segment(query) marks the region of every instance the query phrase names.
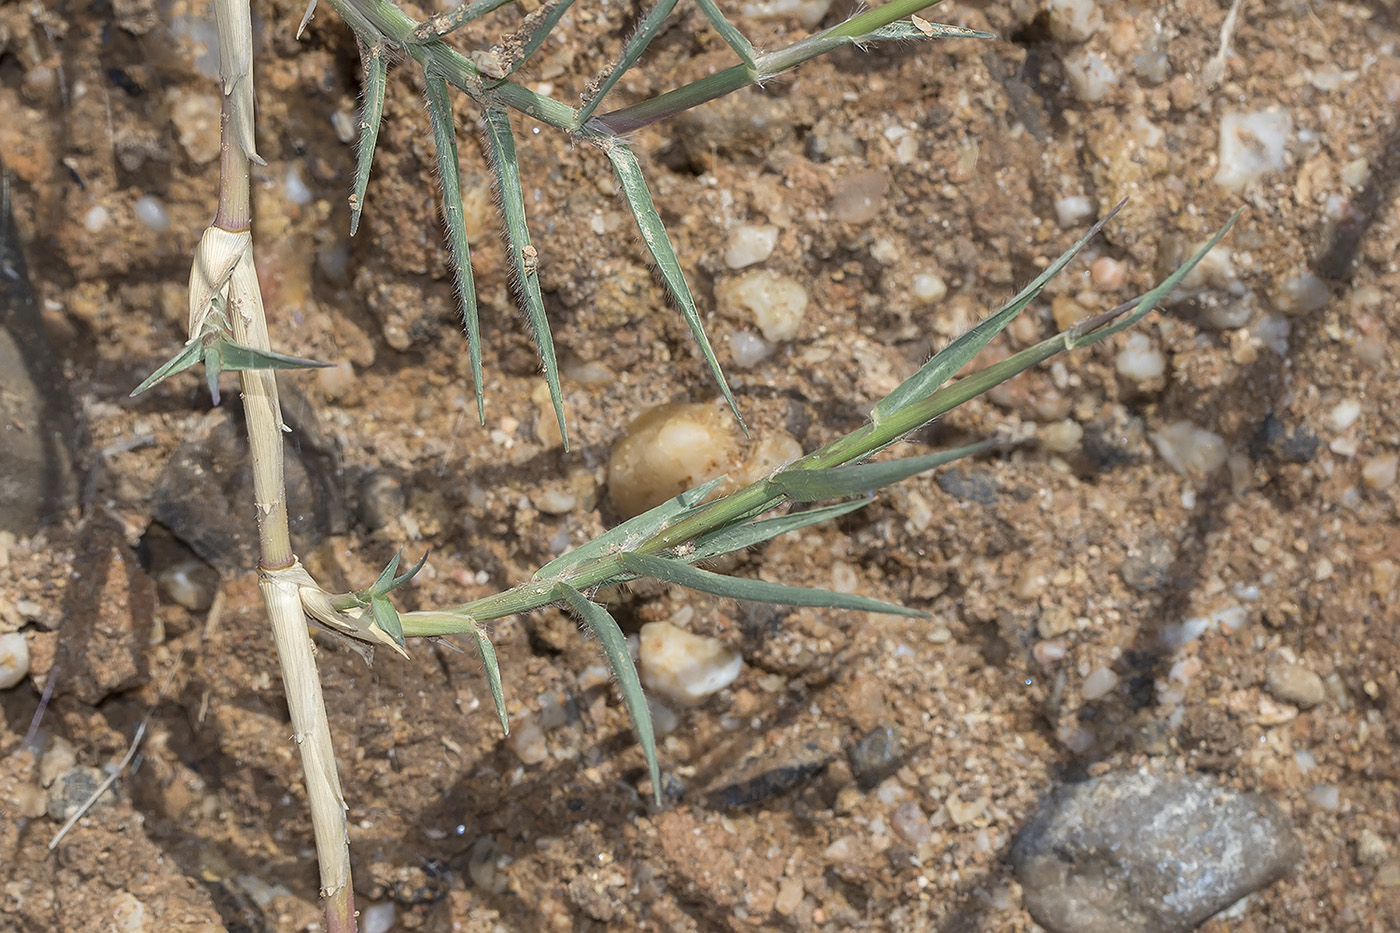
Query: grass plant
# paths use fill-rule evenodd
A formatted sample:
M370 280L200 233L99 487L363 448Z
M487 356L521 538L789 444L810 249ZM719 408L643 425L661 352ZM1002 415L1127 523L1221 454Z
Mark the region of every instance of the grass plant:
M248 0L215 0L220 46L222 156L217 215L196 248L190 283L188 344L137 388L138 392L203 361L215 399L219 369L239 371L251 445L260 546L259 583L272 625L294 731L305 771L328 931L339 933L356 929L344 802L306 619L346 637L406 654L407 639L467 633L479 649L503 731L507 726L501 674L484 623L556 604L576 615L602 646L638 735L659 805L661 784L653 729L638 675L619 624L593 596L602 587L646 577L735 599L917 615L921 612L872 599L718 574L701 566L705 561L862 508L875 490L992 446L992 442L918 456L876 459L877 455L942 414L1056 354L1100 341L1141 320L1229 229L1229 224L1152 292L959 380L952 378L1041 293L1101 228L1099 223L1008 303L938 353L874 407L865 425L739 491L710 501L718 480L681 494L551 561L517 587L458 606L399 613L390 595L424 564L400 573L397 555L372 585L341 595L322 589L293 554L288 532L282 459L284 425L278 398L275 370L323 365L277 353L271 347L253 260L248 172L255 161L252 48ZM479 418L485 419L480 331L459 183L452 96L463 93L482 115L518 295L532 326L561 432L567 438L558 366L538 284L510 115L513 110L599 148L607 160L666 289L682 312L719 390L739 414L626 133L775 75L842 45L987 34L914 17L929 0L894 0L778 51L760 54L710 0L697 0L704 15L739 60L733 67L627 107L604 110L609 93L654 40L677 0L664 0L643 17L616 63L599 76L577 107L546 97L510 79L557 26L572 0L548 1L528 16L519 32L491 49L464 55L445 41L450 32L509 1L481 0L418 23L388 0L328 0L359 38L365 97L351 206L351 232L359 224L379 128L390 59L411 59L423 72L429 118L438 159L443 212L471 359Z

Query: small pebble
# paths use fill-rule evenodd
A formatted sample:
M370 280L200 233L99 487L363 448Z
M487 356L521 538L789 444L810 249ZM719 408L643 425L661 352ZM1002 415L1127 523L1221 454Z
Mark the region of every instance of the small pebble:
M348 144L354 141L357 135L356 117L352 111L347 109L338 109L331 114L330 121L336 136L342 143Z
M859 785L866 790L873 789L899 769L903 759L902 742L898 731L891 726L879 726L866 734L850 748L848 755L853 773Z
M301 206L308 204L313 199L313 194L302 177L299 167L294 162L287 169L284 179L284 192L288 202L294 205Z
M807 290L793 278L766 270L753 270L736 278L730 279L717 286L715 290L716 301L720 311L730 317L753 322L768 342L785 342L793 340L800 330L809 302Z
M1371 867L1379 866L1386 861L1389 856L1389 850L1384 840L1370 828L1362 828L1357 843L1357 860L1359 864Z
M764 261L769 258L776 246L779 230L775 225L742 225L731 230L728 243L724 255L724 262L731 269L741 269Z
M1295 316L1307 314L1319 310L1330 301L1331 294L1325 283L1314 274L1305 270L1283 281L1273 299L1274 308L1284 315Z
M1080 195L1063 197L1056 200L1054 206L1057 222L1062 229L1069 229L1077 227L1092 218L1096 209L1094 201L1089 197Z
M12 688L23 681L30 669L30 654L27 641L21 632L10 632L0 635L0 690Z
M140 198L133 204L133 211L137 220L152 232L159 234L167 232L171 226L171 222L167 210L161 201L154 197L148 195Z
M1362 408L1361 404L1358 400L1349 398L1343 400L1333 407L1327 416L1327 424L1333 431L1340 432L1344 431L1355 423L1361 414Z
M1091 702L1101 699L1109 694L1117 686L1119 679L1117 674L1107 667L1099 667L1090 673L1085 679L1081 687L1081 692L1084 700Z
M1228 453L1224 440L1219 435L1186 421L1179 421L1151 435L1152 441L1162 458L1178 473L1190 477L1208 477L1224 464Z
M1294 663L1274 663L1266 671L1266 684L1269 691L1276 699L1293 704L1302 709L1308 709L1322 703L1326 698L1326 690L1321 677L1313 671L1303 665Z
M1119 290L1126 284L1127 274L1127 266L1123 262L1108 256L1102 256L1091 263L1090 270L1091 279L1095 288L1103 292L1115 292Z
M1082 426L1073 420L1065 419L1046 426L1040 433L1040 443L1049 452L1064 454L1078 449L1084 433Z
M891 818L893 832L911 846L916 847L923 845L932 837L932 828L927 817L920 806L915 801L907 801L896 808Z
M644 687L679 705L694 705L730 685L738 678L743 666L742 656L714 638L694 634L665 621L643 624L640 633L640 674Z
M216 570L196 558L188 558L159 572L156 580L160 593L170 601L192 611L203 612L211 607L218 588L219 576Z
M971 801L964 801L958 794L950 794L945 801L945 806L953 823L958 826L968 825L983 816L990 802L987 797L981 797Z
M1093 52L1084 52L1066 57L1063 63L1066 75L1076 96L1085 103L1096 103L1105 99L1119 86L1120 77L1115 69L1099 55Z
M921 272L913 275L911 279L911 294L919 302L925 304L934 304L942 300L948 294L948 286L942 278L931 272Z
M1050 36L1059 42L1082 43L1091 38L1098 29L1102 27L1104 19L1095 0L1048 0L1045 8L1048 15Z
M1369 458L1362 468L1362 480L1368 488L1379 491L1390 488L1395 482L1397 477L1397 468L1400 464L1400 458L1395 454L1383 454Z
M1340 788L1335 784L1326 783L1315 785L1306 795L1310 804L1318 809L1330 812L1336 811L1340 805Z
M624 518L630 518L732 468L736 455L736 446L732 432L732 416L726 411L709 404L676 403L651 409L640 415L614 445L608 462L607 483L611 501Z
M1126 336L1123 348L1115 358L1115 367L1118 373L1125 378L1137 383L1142 383L1160 379L1165 372L1166 364L1165 356L1157 347L1150 336L1141 332L1132 332Z
M855 224L866 224L878 217L883 208L884 200L890 184L889 176L885 171L870 170L855 173L838 180L837 191L830 204L830 212L833 219L840 222Z
M221 151L220 120L220 99L213 93L172 90L167 95L170 118L176 129L179 141L192 161L198 164L207 164L217 159Z
M84 215L84 228L90 233L97 233L104 229L110 219L110 211L104 206L99 204L90 208Z
M512 722L507 744L524 765L534 765L544 761L548 756L548 749L544 732L535 716L528 714Z
M111 924L105 928L115 933L144 933L148 928L148 912L145 904L129 892L121 891L113 895L107 909Z
M1292 117L1284 110L1267 110L1249 113L1227 112L1221 120L1219 140L1219 166L1214 181L1230 193L1237 194L1250 184L1272 173L1282 170L1287 163L1288 144L1293 128Z
M729 336L731 362L737 369L748 369L757 365L772 354L773 346L754 333L747 330L737 330Z
M387 933L394 928L396 920L396 908L394 902L382 902L368 905L362 909L359 919L359 929L365 933Z
M779 883L777 896L774 902L774 911L783 917L791 916L801 904L804 896L804 888L800 879L790 878L785 878Z

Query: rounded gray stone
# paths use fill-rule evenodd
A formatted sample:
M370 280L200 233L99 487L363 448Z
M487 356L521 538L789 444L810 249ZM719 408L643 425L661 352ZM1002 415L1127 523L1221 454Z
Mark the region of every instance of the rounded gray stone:
M1302 849L1285 817L1274 803L1258 794L1235 792L1202 775L1160 776L1141 771L1114 774L1054 789L1016 839L1012 849L1012 861L1027 909L1050 933L1185 933L1244 896L1273 882L1301 858Z

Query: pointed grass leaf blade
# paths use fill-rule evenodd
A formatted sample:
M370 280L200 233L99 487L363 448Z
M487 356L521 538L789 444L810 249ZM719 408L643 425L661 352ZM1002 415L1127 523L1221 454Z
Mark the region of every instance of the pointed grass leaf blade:
M424 74L429 115L434 139L443 204L444 221L453 262L457 290L469 346L470 361L477 404L479 421L484 424L484 383L477 302L470 260L470 250L464 218L457 144L451 103L446 83L440 76L425 70Z
M713 0L697 0L700 9L716 31L738 56L745 65L751 69L755 67L755 51L752 45L725 16Z
M1121 202L1008 303L953 341L876 405L871 414L872 421L878 424L908 405L926 397L959 371L985 348L987 344L1037 297L1046 284L1068 264L1121 208Z
M514 140L505 108L493 106L486 111L484 120L488 152L495 171L499 203L504 223L507 247L511 257L521 302L531 323L565 451L570 447L565 418L559 372L550 326L544 307L536 267L536 251L531 244L525 211L523 188Z
M661 529L699 507L710 493L727 478L723 475L682 493L647 511L623 522L598 537L563 554L539 569L531 578L536 582L559 578L570 570L650 538Z
M617 678L624 702L643 750L649 772L656 804L661 805L661 787L655 740L651 717L636 668L621 629L605 608L587 599L580 591L567 584L559 583L554 586L555 595L573 610L602 645L610 666Z
M799 469L781 471L770 478L776 488L796 502L807 502L864 495L959 459L981 453L999 446L998 441L987 441L920 456L817 470Z
M402 625L397 612L392 603L387 597L377 596L370 600L370 607L376 626L396 642L401 648L405 645Z
M370 44L360 41L364 102L360 117L360 129L353 189L350 199L350 236L354 236L357 232L364 206L370 172L382 118L386 87L387 63L384 46L377 44Z
M174 356L152 373L130 393L129 397L134 397L145 392L157 384L179 373L191 368L202 360L204 353L204 345L200 339L192 339L181 348Z
M388 593L393 587L393 581L401 559L402 548L399 548L378 576L375 582L364 592L371 596L381 596Z
M484 668L496 711L504 733L508 736L510 731L498 661L494 647L488 636L478 626L473 626L470 633L475 640Z
M534 22L527 19L525 27L528 31L516 58L509 67L507 74L512 74L519 70L538 50L548 36L556 27L560 20L573 4L574 0L555 0L554 4L541 7L529 16Z
M413 38L422 45L437 40L463 26L508 4L514 0L474 0L474 2L464 4L444 13L433 16L419 24L413 32Z
M661 0L647 14L626 43L622 55L612 69L578 111L576 129L584 126L608 93L622 76L636 62L659 31L664 22L676 5L677 0Z
M624 197L632 212L642 238L672 296L679 306L714 380L746 434L747 428L703 326L697 307L658 211L655 206L635 155L623 141L613 139L600 144L613 166Z
M628 552L621 557L622 566L630 572L651 577L690 589L728 598L786 605L845 609L886 613L925 618L926 613L871 598L829 591L796 587L750 578L733 577L704 570L678 560Z
M226 339L220 339L216 344L222 368L234 371L271 370L286 370L333 367L335 364L300 358L269 350L261 350L236 343Z
M399 587L413 578L425 565L429 555L430 551L425 551L423 557L412 567L401 575L394 577L388 586L386 592Z
M752 547L777 537L820 523L834 519L869 505L873 501L869 497L836 504L749 522L703 535L695 540L694 549L684 554L684 561L694 563Z

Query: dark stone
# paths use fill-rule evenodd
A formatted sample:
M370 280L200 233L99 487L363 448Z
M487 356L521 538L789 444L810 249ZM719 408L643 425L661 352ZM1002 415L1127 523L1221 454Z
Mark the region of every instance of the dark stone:
M706 805L711 809L722 810L743 808L791 790L807 782L825 770L832 756L813 743L806 743L792 750L787 760L775 764L768 756L749 758L705 792Z
M198 556L227 576L243 573L257 566L259 551L251 458L241 408L235 396L210 414L203 424L179 446L159 477L153 503L153 517L189 546ZM306 554L329 535L345 531L346 523L337 450L316 431L314 415L294 393L282 391L284 418L292 429L284 444L284 468L290 528L295 549Z
M1307 463L1315 458L1320 442L1316 434L1305 426L1299 426L1291 429L1282 421L1269 412L1259 425L1251 439L1249 447L1250 455L1258 462L1270 461L1295 464Z
M998 489L994 478L989 471L979 470L966 473L958 469L948 469L937 474L937 483L944 492L957 499L987 506L995 504L998 497Z
M1246 895L1275 881L1302 857L1302 848L1285 817L1272 801L1257 794L1236 792L1200 774L1163 777L1141 771L1115 774L1056 789L1014 840L1011 858L1027 910L1050 933L1186 933Z
M901 767L903 752L899 731L889 726L879 726L872 730L850 747L848 754L853 773L859 785L866 790L871 790Z
M73 463L77 430L63 369L51 350L35 298L7 199L0 217L0 528L21 536L29 536L75 505L77 489Z

